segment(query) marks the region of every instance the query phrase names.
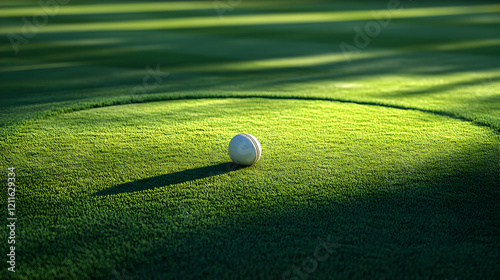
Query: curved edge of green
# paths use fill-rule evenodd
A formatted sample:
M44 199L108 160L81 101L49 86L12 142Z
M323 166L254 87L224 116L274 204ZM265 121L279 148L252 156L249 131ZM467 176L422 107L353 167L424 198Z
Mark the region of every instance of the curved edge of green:
M217 93L209 92L204 93L196 92L191 93L180 93L174 94L170 93L161 95L155 94L151 94L136 96L124 96L117 98L109 98L77 103L77 105L62 107L42 112L37 116L27 120L13 124L0 130L0 141L4 142L8 137L22 131L25 127L45 119L68 113L102 107L115 106L137 103L155 102L177 100L200 99L251 98L283 99L304 100L316 100L356 104L360 105L377 106L405 110L413 110L447 117L472 123L472 124L489 128L500 134L500 123L492 120L478 118L473 114L454 112L449 112L442 110L435 110L374 101L370 101L312 96L289 95L283 94L278 95L266 94Z

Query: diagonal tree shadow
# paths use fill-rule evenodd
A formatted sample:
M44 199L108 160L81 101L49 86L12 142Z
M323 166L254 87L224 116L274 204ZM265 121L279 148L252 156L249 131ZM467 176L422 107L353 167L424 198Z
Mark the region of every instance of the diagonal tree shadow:
M96 192L91 196L99 196L114 195L124 193L130 193L162 187L195 180L227 173L245 168L232 162L223 163L197 168L185 170L173 173L165 174L122 184Z

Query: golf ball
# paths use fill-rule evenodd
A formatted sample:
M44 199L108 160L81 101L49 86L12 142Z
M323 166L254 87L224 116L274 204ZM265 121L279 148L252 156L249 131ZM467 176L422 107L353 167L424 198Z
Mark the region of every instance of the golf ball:
M237 164L242 165L251 165L257 162L261 155L262 149L260 144L258 140L252 135L246 133L242 133L237 135L232 138L229 144L228 150L230 158Z

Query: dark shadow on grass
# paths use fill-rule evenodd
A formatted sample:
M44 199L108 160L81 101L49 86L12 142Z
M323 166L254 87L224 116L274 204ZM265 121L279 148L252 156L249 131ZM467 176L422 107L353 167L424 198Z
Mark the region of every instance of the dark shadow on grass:
M193 211L186 214L181 211L185 201L171 198L172 205L150 201L142 201L139 208L116 204L109 207L110 214L73 220L71 213L61 213L60 220L48 221L48 226L53 226L56 234L60 234L59 242L49 242L47 235L25 245L26 251L35 252L49 264L54 264L65 258L77 264L62 271L62 275L79 272L90 262L88 257L98 250L106 253L97 256L99 262L114 255L118 261L85 272L93 279L110 279L113 267L120 271L125 270L138 279L300 279L295 272L287 277L282 276L296 265L308 279L498 279L500 268L497 259L500 230L498 219L500 194L498 190L499 174L498 157L478 144L445 156L437 150L422 162L409 160L407 167L396 170L386 179L379 176L376 190L372 192L371 176L359 178L342 193L334 196L320 196L308 202L299 198L300 194L293 190L289 193L267 193L262 205L257 199L239 205L242 197L257 197L256 193L267 189L221 189L222 198L193 205ZM324 249L314 254L319 244L318 237L336 244L328 254ZM308 258L315 258L319 255L325 257L312 272L306 272ZM69 221L67 227L56 227L64 220ZM202 168L221 170L216 165ZM96 203L107 208L107 201ZM78 252L67 257L67 251ZM227 203L227 198L239 204ZM39 267L45 273L49 268ZM311 190L319 186L310 185ZM95 214L101 210L89 211Z
M114 195L124 193L130 193L172 185L195 180L227 173L244 168L243 166L237 165L231 162L227 162L214 165L191 169L181 171L157 176L143 179L119 185L106 189L97 192L91 195L96 196Z

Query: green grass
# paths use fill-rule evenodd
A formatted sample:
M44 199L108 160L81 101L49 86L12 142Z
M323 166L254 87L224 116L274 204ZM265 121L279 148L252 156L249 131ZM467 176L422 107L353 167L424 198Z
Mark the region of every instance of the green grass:
M5 34L21 30L23 16L29 17L39 9L32 2L0 3L0 32L1 78L0 135L1 180L7 182L7 167L16 167L16 274L0 270L1 279L126 279L127 275L140 279L295 279L286 272L314 255L319 239L330 241L332 248L326 259L310 269L308 279L497 279L500 275L499 257L500 139L499 50L500 6L489 1L446 3L402 0L403 11L348 63L339 48L341 42L353 43L355 26L363 27L371 18L371 10L385 10L387 3L361 2L355 4L319 1L270 2L244 1L219 20L211 2L124 3L71 1L15 54ZM263 147L262 157L256 165L244 168L231 164L226 149L231 138L242 131L256 135ZM134 92L148 72L145 68L158 66L164 74L160 83L146 87L144 93ZM6 191L2 193L2 209L7 210ZM4 227L0 237L5 241L9 233ZM8 253L6 240L1 252Z

